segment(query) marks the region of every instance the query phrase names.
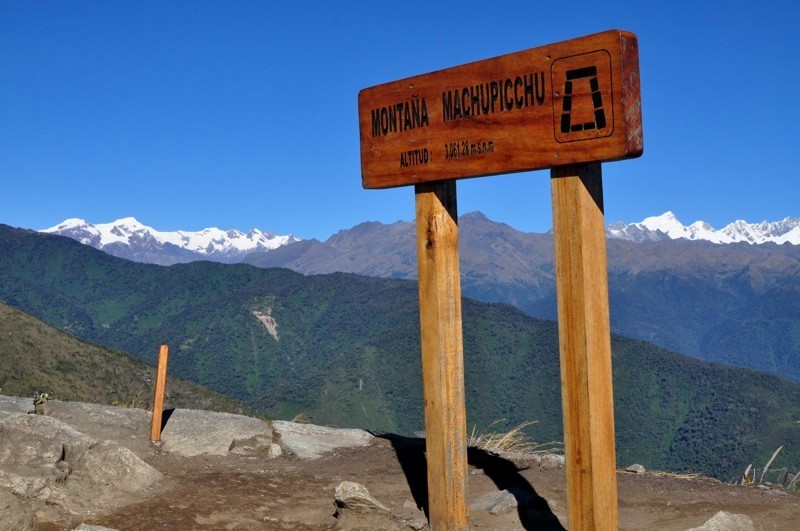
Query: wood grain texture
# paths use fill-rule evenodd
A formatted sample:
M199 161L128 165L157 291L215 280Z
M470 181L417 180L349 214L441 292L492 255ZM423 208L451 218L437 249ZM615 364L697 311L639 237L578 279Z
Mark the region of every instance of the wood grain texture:
M640 156L643 150L637 37L631 32L612 30L388 83L362 90L358 97L362 171L362 183L365 188L381 188L460 178L474 177L592 162L617 160Z
M162 420L166 382L167 375L168 353L168 345L161 345L159 352L157 371L155 386L150 441L160 441L161 437Z
M600 163L553 169L551 175L556 261L556 274L565 448L567 474L568 528L572 530L617 529L617 498L611 358L606 248Z
M467 451L461 302L456 194L455 181L419 185L415 189L416 210L423 386L426 438L429 515L429 522L431 530L461 530L470 527L467 503Z

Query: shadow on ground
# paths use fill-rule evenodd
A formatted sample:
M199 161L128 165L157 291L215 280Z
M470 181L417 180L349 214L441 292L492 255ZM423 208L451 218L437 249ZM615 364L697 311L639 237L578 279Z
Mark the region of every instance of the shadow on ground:
M523 528L527 530L565 530L550 508L546 500L538 494L530 483L520 474L520 470L513 462L483 450L471 448L468 451L468 463L474 467L483 470L484 474L492 480L499 491L507 490L516 498L518 515ZM416 504L429 517L427 477L427 466L424 439L407 437L391 434L378 435L378 437L388 440L394 449Z
M161 429L162 433L165 427L166 427L167 423L174 412L176 408L168 408L170 409L165 409L162 414Z

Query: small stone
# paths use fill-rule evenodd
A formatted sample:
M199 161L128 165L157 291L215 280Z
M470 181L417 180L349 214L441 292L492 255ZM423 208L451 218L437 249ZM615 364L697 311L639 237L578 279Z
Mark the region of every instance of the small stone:
M335 516L338 520L337 529L357 530L376 529L387 531L408 531L410 523L393 514L390 509L373 497L363 485L348 481L343 481L335 488L335 504L337 508Z
M471 505L472 509L485 511L491 514L501 514L525 505L537 496L534 493L513 487L505 490L490 492L476 499Z
M281 448L278 444L272 443L269 446L267 454L270 459L279 457L281 456L283 452Z
M347 481L343 481L335 488L335 503L338 508L360 514L381 513L389 514L392 512L388 508L372 496L364 485L358 483Z
M686 531L754 531L755 529L753 522L749 517L743 514L736 514L725 511L719 511L701 526Z
M560 469L565 466L565 458L563 455L553 454L546 454L542 455L539 461L539 467L544 470L549 470Z
M411 519L405 520L405 523L412 529L416 531L420 531L427 528L428 524L427 519L423 516L419 516Z
M646 471L645 467L640 464L633 464L629 466L624 470L638 474L642 474Z

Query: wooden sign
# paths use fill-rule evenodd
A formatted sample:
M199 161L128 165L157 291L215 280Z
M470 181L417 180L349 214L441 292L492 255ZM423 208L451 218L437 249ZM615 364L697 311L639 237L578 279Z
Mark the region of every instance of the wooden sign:
M637 157L643 150L637 38L630 32L614 30L502 56L364 89L359 94L359 122L361 143L362 183L365 188L383 188L539 169L582 163L609 161Z
M363 187L373 189L415 184L422 360L430 530L468 529L466 426L456 190L455 179L547 168L551 168L562 391L569 528L577 530L616 529L618 520L610 333L601 162L641 156L643 149L637 39L632 33L614 30L423 75L362 90L358 95Z

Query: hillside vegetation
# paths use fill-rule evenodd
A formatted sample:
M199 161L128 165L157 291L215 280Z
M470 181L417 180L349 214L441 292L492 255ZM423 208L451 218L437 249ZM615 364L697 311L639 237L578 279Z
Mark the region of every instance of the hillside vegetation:
M693 357L771 372L800 382L800 245L754 244L742 243L719 245L703 241L673 240L634 242L612 239L608 241L610 315L612 330L626 336L638 338ZM463 295L487 302L506 302L537 318L556 319L554 248L552 234L524 233L502 223L493 222L478 212L462 215L458 224ZM387 278L416 279L416 244L413 222L399 222L388 225L372 222L341 231L326 241L297 242L266 253L252 253L243 261L261 267L286 267L305 274L348 272Z
M152 408L155 369L118 350L113 350L83 341L58 330L20 311L0 303L0 388L5 395L34 397L46 392L52 399L117 405L127 407ZM237 400L208 390L198 385L176 378L168 378L165 406L240 413L253 411Z
M171 373L237 398L271 416L282 419L303 412L319 423L409 434L423 428L417 292L414 282L335 274L306 277L287 270L199 262L167 268L124 261L69 240L0 226L0 299L70 333L153 361L159 344L169 343ZM797 467L800 457L800 385L766 374L693 360L640 341L615 336L613 346L618 458L621 465L636 461L648 467L680 471L692 470L730 480L750 462L763 464L780 444L785 446L772 468ZM506 428L527 420L539 421L528 430L537 441L562 439L557 333L556 323L534 319L507 305L481 303L466 299L463 308L468 423L483 428L498 419L506 419Z

